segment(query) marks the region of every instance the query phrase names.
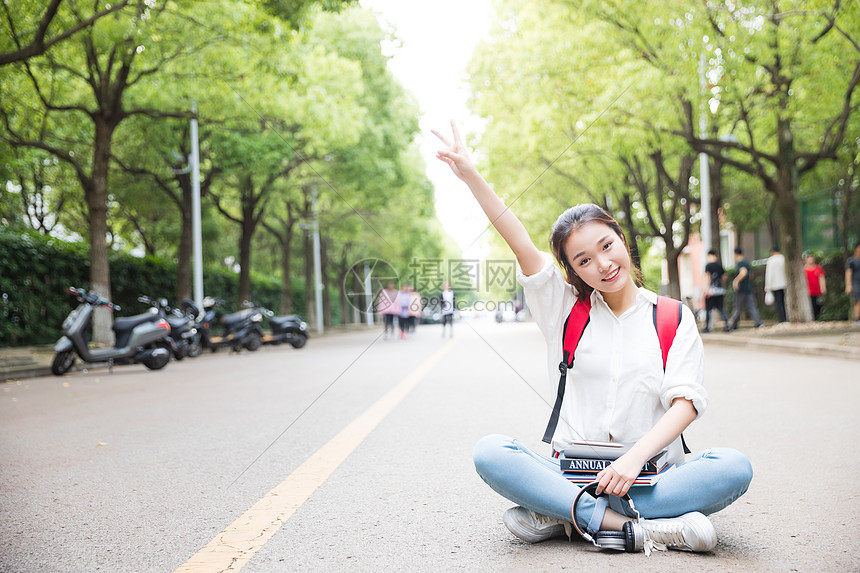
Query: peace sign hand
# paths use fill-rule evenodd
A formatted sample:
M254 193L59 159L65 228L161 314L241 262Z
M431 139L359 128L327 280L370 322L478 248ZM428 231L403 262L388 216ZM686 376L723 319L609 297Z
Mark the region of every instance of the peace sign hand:
M467 179L477 174L477 170L468 155L466 147L463 142L456 125L453 120L451 124L453 135L453 143L437 131L431 130L432 133L438 137L447 148L438 151L436 157L442 161L447 163L457 177L468 183Z

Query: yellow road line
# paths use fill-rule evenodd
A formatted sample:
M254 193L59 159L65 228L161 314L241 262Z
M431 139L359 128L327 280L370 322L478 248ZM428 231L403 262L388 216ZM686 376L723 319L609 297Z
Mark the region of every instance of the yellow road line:
M364 440L379 424L418 384L452 347L454 341L450 341L317 451L282 482L268 493L180 567L173 573L210 573L240 570L274 535L278 530L310 496Z

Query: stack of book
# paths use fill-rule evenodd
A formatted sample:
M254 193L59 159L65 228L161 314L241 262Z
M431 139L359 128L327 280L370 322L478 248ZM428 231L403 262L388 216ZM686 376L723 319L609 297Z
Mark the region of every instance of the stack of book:
M596 442L571 442L563 451L559 459L562 472L568 480L578 485L585 485L594 481L598 473L604 469L629 450L629 446L616 443ZM649 486L654 484L668 471L674 468L674 464L667 464L667 452L663 450L645 463L639 475L634 482L633 486Z

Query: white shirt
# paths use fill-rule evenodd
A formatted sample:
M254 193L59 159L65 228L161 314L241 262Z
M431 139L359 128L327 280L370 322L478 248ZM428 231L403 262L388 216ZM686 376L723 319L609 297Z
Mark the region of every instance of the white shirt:
M765 291L784 290L787 284L785 268L785 260L784 255L778 253L768 257L765 272Z
M653 310L657 295L641 287L634 305L617 318L598 291L592 293L590 319L577 348L573 368L569 371L558 424L551 444L558 451L573 439L633 443L649 432L671 405L672 400L679 397L691 399L699 418L707 407L707 394L703 386L704 368L703 347L693 314L688 307L682 306L682 319L668 355L664 374L660 347L653 321ZM548 391L545 395L550 410L555 401L559 378L558 366L562 359L562 329L576 299L573 287L565 282L560 270L548 253L543 253L546 262L538 273L526 277L519 269L517 279L523 287L529 309L547 342ZM670 462L683 462L683 449L679 438L668 447Z
M451 289L447 289L442 291L441 295L442 303L442 314L446 315L449 314L453 314L454 310L454 293Z

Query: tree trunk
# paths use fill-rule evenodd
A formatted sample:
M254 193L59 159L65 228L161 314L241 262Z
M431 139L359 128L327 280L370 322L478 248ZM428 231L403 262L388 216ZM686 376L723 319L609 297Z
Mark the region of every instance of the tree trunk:
M711 245L704 245L706 250L714 250L721 259L720 250L721 246L720 237L720 211L723 201L722 169L723 164L719 155L710 158L709 164L711 197L710 207Z
M777 193L776 208L779 218L780 233L782 240L781 247L785 260L787 285L786 290L786 309L788 320L792 322L808 322L812 320L812 312L802 260L801 227L795 189L782 189Z
M239 259L240 269L237 299L237 304L240 308L243 302L251 299L250 278L251 248L253 233L253 226L250 220L242 218Z
M320 236L320 248L321 252L320 256L321 260L321 270L322 292L324 325L329 326L333 324L333 316L331 302L327 295L328 260L328 241L324 238Z
M779 160L779 169L773 190L776 198L775 206L779 219L779 228L782 241L781 249L786 261L786 307L787 317L790 322L808 322L813 319L811 306L804 272L802 266L802 232L798 204L798 177L792 131L789 120L779 117L777 121L777 131Z
M95 131L91 178L88 185L84 185L84 189L88 208L90 256L90 289L111 301L111 286L107 239L107 210L109 161L111 150L111 140L114 127L100 117L96 117L94 123ZM109 310L103 307L97 307L93 319L93 342L111 345L115 342L112 327L112 318Z
M631 255L631 259L637 268L641 268L641 257L638 245L637 232L635 228L633 217L632 197L625 192L621 197L622 210L624 214L623 226L628 242Z
M291 279L292 273L292 244L293 230L291 222L286 227L283 239L279 241L281 248L282 288L281 295L280 312L282 315L291 313L293 304Z
M675 248L672 242L666 242L666 255L667 263L668 285L666 295L677 300L681 300L680 285L680 276L678 262L682 249ZM669 241L672 240L670 235Z
M341 324L345 324L353 322L353 318L351 315L350 305L347 299L345 285L343 280L338 280L338 289L339 301L341 309ZM345 270L339 273L341 277L345 274Z
M251 250L253 235L255 231L254 206L253 201L247 200L246 197L253 197L253 180L249 174L241 183L246 188L241 190L242 200L241 207L242 215L239 259L240 269L237 304L240 308L243 302L251 299L250 277L251 259Z
M313 251L312 238L309 232L306 232L304 236L305 274L306 308L307 323L316 325L315 300L314 278L313 259Z
M849 166L844 177L845 184L841 186L842 188L841 213L839 240L843 252L851 252L853 245L849 245L849 230L852 217L852 201L854 193L854 187L851 182L854 181L855 173L855 165L852 161Z

